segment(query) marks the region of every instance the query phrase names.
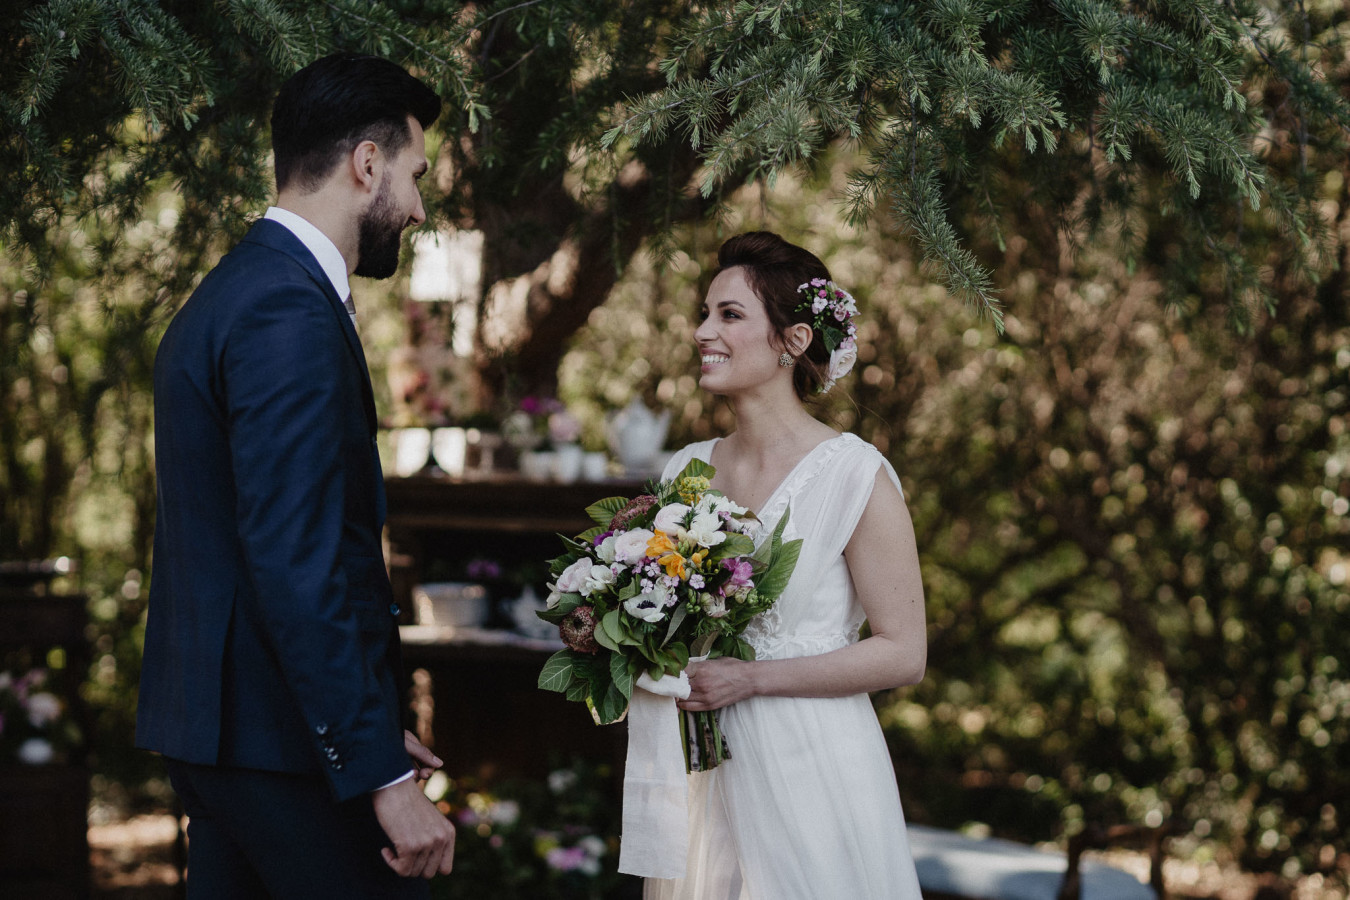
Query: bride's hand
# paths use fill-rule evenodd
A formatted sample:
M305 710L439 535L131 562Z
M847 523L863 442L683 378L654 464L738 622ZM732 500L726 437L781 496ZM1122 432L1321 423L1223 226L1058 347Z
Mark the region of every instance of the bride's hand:
M687 669L691 690L689 698L677 703L680 708L689 711L702 711L718 709L755 695L751 671L753 666L745 661L728 657L690 663Z

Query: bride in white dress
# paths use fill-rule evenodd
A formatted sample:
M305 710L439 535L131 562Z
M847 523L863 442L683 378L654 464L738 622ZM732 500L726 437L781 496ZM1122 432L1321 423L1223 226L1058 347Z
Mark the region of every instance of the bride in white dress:
M803 538L802 552L789 586L772 609L751 623L745 637L758 653L753 663L725 658L690 664L688 710L719 710L731 758L713 770L688 776L689 854L684 878L646 880L646 900L903 900L920 897L893 768L868 692L919 682L926 664L924 601L913 529L894 470L875 448L854 435L839 433L810 416L802 401L851 367L851 298L836 289L819 258L769 232L732 237L719 250L719 272L709 288L696 338L702 357L700 385L731 403L738 426L730 436L685 447L670 462L663 477L675 476L693 456L715 466L714 487L760 515L766 536L791 506L784 540ZM871 634L858 640L864 618Z

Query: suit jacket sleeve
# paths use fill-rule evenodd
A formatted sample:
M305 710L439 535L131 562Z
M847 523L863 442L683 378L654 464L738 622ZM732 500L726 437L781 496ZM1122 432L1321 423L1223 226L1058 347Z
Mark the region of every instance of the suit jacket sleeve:
M381 565L377 522L352 523L349 492L378 473L360 396L364 371L349 348L330 300L311 284L283 281L266 292L231 329L222 363L228 433L237 492L237 515L247 571L253 582L259 618L314 741L314 748L339 800L384 786L408 770L396 700L390 703L389 674L380 672L382 654L371 646L388 640L391 624L387 606L376 593L350 583L362 569Z

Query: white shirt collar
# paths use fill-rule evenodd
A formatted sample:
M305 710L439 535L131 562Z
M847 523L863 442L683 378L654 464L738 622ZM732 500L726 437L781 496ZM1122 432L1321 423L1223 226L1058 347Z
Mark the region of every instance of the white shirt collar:
M313 254L335 289L340 299L345 300L350 294L346 262L334 243L321 231L306 219L291 211L275 206L267 208L265 218L275 221L288 229Z

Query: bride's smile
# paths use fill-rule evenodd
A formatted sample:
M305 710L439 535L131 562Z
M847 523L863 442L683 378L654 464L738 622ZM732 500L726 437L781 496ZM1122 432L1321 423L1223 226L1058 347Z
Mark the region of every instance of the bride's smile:
M700 313L701 323L694 334L701 356L701 388L720 394L741 391L758 386L771 379L779 378L790 384L778 362L779 351L771 343L772 327L763 303L755 294L747 281L743 270L738 267L723 271L713 280Z

